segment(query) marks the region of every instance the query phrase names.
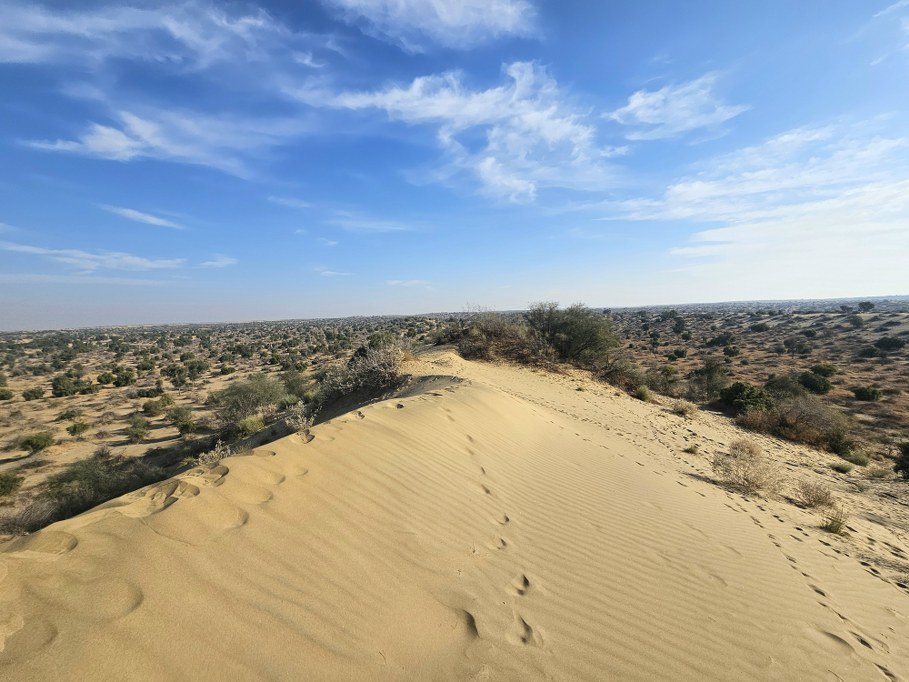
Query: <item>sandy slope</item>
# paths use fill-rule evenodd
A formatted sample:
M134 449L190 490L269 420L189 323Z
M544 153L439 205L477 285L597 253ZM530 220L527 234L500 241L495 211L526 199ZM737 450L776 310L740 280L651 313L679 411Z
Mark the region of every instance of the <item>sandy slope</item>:
M906 679L909 674L909 594L865 570L843 543L782 514L783 503L745 500L697 477L705 462L680 459L680 444L694 435L719 443L732 435L710 421L693 424L578 377L545 375L524 369L469 363L441 352L408 367L417 375L455 375L463 381L429 381L411 396L375 404L315 428L312 443L294 435L209 471L198 469L7 545L0 554L0 679L453 679L591 679Z

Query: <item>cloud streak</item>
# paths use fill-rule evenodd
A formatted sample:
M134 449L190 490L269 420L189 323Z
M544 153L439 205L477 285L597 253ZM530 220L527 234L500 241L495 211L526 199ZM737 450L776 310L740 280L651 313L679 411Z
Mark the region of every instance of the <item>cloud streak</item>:
M108 251L101 251L91 252L78 249L54 249L10 242L0 241L0 250L4 251L38 256L74 267L86 272L92 272L103 269L136 271L170 269L179 268L186 264L186 260L181 258L171 259L151 259L122 252Z
M407 52L422 52L430 45L466 49L499 38L511 36L530 36L536 32L536 9L526 0L324 0L323 4L333 9L347 21L358 25L367 33L398 45Z
M699 129L715 127L747 111L749 107L745 105L730 105L722 101L714 91L719 75L715 73L709 73L697 79L679 84L668 85L656 91L638 90L629 97L626 106L604 114L604 117L632 129L625 136L631 140L654 140L674 137Z
M164 227L174 229L183 229L183 226L174 222L154 215L129 208L105 205L101 205L102 209L130 220L155 226Z

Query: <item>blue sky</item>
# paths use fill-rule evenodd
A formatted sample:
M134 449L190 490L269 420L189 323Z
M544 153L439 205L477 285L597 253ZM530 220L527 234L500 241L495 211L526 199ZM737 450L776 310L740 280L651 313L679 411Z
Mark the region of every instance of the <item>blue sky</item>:
M236 320L514 308L542 299L610 306L758 299L909 294L909 0L696 1L394 0L303 0L263 3L33 3L5 0L0 10L0 329L47 328L119 323Z

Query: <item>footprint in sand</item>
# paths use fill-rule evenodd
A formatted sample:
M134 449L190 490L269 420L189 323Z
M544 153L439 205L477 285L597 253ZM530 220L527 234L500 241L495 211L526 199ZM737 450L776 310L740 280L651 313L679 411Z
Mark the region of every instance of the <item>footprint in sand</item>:
M12 541L7 546L5 556L12 558L21 558L43 560L53 560L62 555L75 549L78 544L77 538L69 533L45 529L40 533L29 536L25 536Z
M519 645L540 647L543 643L542 637L539 631L534 629L524 618L516 614L515 630L513 634L509 635L508 639L512 644Z
M511 586L513 593L518 596L525 596L531 588L531 582L526 574L521 574L512 581Z

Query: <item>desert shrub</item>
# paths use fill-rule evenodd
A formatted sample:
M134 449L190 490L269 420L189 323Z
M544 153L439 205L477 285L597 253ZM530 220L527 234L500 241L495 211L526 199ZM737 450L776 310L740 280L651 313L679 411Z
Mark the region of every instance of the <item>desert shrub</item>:
M96 379L97 383L101 385L110 385L114 383L116 376L112 373L107 371L98 375Z
M834 365L829 363L818 363L810 367L810 371L816 375L828 378L836 374L838 368Z
M7 388L0 388L0 400L4 400L3 401L12 399L14 394L13 391Z
M839 473L845 474L851 472L855 466L847 462L835 462L830 465L831 469Z
M772 396L776 400L780 400L793 397L805 395L806 391L795 374L785 374L781 375L771 374L765 382L764 387Z
M128 439L132 443L138 443L144 440L147 436L149 431L148 422L145 418L139 415L133 415L129 420L125 433Z
M197 459L198 463L211 466L216 464L225 458L233 455L231 448L218 440L212 450L206 451L199 455Z
M22 392L22 396L26 401L30 401L38 399L42 397L45 391L41 388L36 387L34 388L28 389Z
M525 323L493 313L481 313L461 334L458 340L458 350L465 358L488 359L500 357L527 364L545 364L556 360L554 352L539 335L534 333Z
M645 372L644 381L646 387L665 395L672 395L676 393L679 382L679 374L677 369L670 365L664 365L657 370L652 369Z
M881 389L873 386L860 386L852 389L852 391L856 400L872 402L878 400L882 397L883 393Z
M264 374L251 375L246 381L238 381L226 388L214 394L213 398L217 415L224 423L234 424L267 408L273 408L284 393L284 388L281 382Z
M303 373L295 370L291 370L283 373L281 377L286 393L295 396L299 399L302 399L310 388L312 381Z
M159 400L148 400L143 403L142 408L143 413L149 417L154 417L164 413L165 406Z
M253 415L240 420L237 425L240 432L243 436L250 436L265 428L264 418L260 415Z
M848 514L840 505L832 505L824 515L821 526L822 529L828 532L840 535L845 533L846 528L849 518Z
M675 414L686 418L692 416L697 411L697 407L692 402L680 399L674 401L671 405L671 411Z
M720 402L730 410L735 415L739 415L750 409L760 409L767 410L772 408L774 404L772 396L764 389L758 386L741 382L737 382L720 391Z
M78 393L78 388L75 381L71 377L63 375L55 377L52 381L52 388L51 392L54 397L63 397L75 395Z
M810 371L801 373L798 378L799 383L812 393L819 394L827 394L832 388L832 384L828 378Z
M398 384L401 378L400 369L403 355L396 346L380 349L369 349L362 355L351 358L347 365L329 368L322 376L319 393L316 401L321 404L361 390L372 392L388 389Z
M899 454L896 459L894 470L905 479L909 480L909 442L904 442L899 445Z
M714 358L708 358L701 367L693 370L689 376L689 383L690 395L693 399L714 400L719 397L720 391L728 385L728 370L724 363Z
M36 502L45 507L40 525L76 515L100 503L164 478L166 472L156 467L152 467L138 460L111 459L103 457L94 457L72 463L62 471L49 477L37 496Z
M30 454L34 454L47 448L54 444L54 438L52 433L48 432L37 432L21 438L18 443L21 449L27 450Z
M690 454L698 454L699 452L699 447L697 444L693 444L688 446L683 449L683 452Z
M69 434L75 437L77 437L83 434L88 431L90 427L87 423L81 421L77 421L72 424L66 429Z
M811 508L820 507L830 507L833 503L833 496L829 488L821 484L804 480L800 480L797 486L796 495L798 500L802 506Z
M634 393L634 397L644 402L650 402L654 399L650 390L647 386L642 385L637 388Z
M740 439L730 444L728 453L719 452L712 462L713 469L725 484L746 494L751 494L761 491L773 492L779 487L779 478L775 469L763 456L760 446L751 441Z
M525 315L525 319L531 330L553 349L560 360L584 367L599 367L604 363L609 351L617 346L618 342L609 318L592 310L581 304L576 304L560 310L557 303L548 302L533 304Z
M82 415L82 410L74 408L70 408L60 413L55 419L55 421L70 421L75 420Z
M11 495L18 491L24 479L22 477L12 473L6 472L0 472L0 497L6 497Z
M117 416L113 411L104 411L99 417L96 424L103 425L107 425L112 423L116 420Z
M869 457L863 453L856 451L848 450L840 455L843 459L855 465L863 467L867 466L870 462Z
M774 429L775 434L791 440L821 447L828 447L841 454L848 441L847 435L850 429L850 423L846 415L835 408L824 404L814 396L807 395L791 398L779 403L776 410L778 417L778 421Z
M881 353L877 348L871 347L870 346L862 349L858 352L858 357L861 358L870 359L880 357Z
M767 323L761 322L750 325L749 329L753 332L759 333L769 331L770 327Z
M889 337L885 336L877 340L874 344L875 347L880 350L886 352L890 352L902 349L906 345L904 340L894 337Z
M635 390L640 386L646 384L646 373L628 357L623 356L619 356L606 362L600 371L600 377L608 383L626 391L631 392Z

